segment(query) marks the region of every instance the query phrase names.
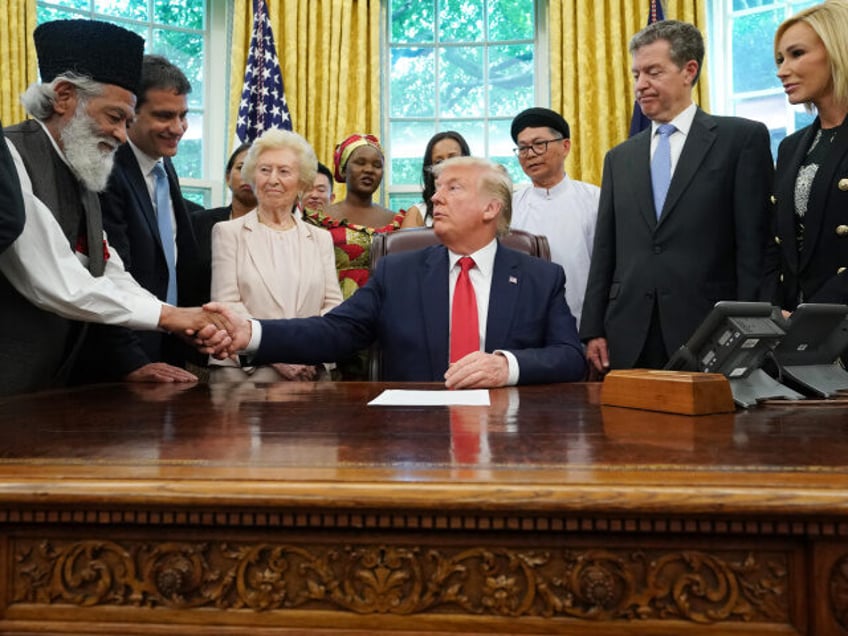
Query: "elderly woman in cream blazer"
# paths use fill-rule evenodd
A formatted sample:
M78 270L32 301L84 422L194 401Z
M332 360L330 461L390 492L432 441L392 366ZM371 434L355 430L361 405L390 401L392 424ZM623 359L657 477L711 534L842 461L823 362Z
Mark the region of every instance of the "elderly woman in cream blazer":
M306 317L323 314L343 301L337 277L332 239L328 231L302 222L295 213L300 195L311 189L317 168L317 157L308 142L296 133L272 129L260 136L251 147L242 168L242 178L252 186L257 200L257 208L241 218L216 224L213 229L211 300L230 303L240 313L259 319ZM233 360L211 360L210 382L238 381L250 378L257 381L316 380L322 375L323 367L282 363L261 367L241 367Z

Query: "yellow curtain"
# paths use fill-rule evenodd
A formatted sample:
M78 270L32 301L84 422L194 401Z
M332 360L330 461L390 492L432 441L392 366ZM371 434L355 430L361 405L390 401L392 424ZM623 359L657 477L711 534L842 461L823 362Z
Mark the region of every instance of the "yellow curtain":
M269 0L268 8L284 82L285 94L295 130L310 141L320 161L332 167L332 156L336 143L349 134L355 132L380 133L380 0ZM241 92L246 58L249 47L253 16L251 0L236 0L233 29L231 95L231 140L235 132L235 117Z
M0 6L0 118L5 126L19 122L25 118L25 112L19 101L20 96L29 84L37 79L37 67L35 50L31 35L36 25L36 0L8 0Z
M551 108L562 113L571 125L572 149L566 164L568 174L574 178L600 184L604 156L607 150L627 138L634 101L628 46L630 38L647 23L649 0L622 0L618 2L585 2L581 0L549 0ZM704 0L665 0L665 18L690 22L699 27L706 37L706 13ZM702 107L707 107L706 68L700 77L694 97Z

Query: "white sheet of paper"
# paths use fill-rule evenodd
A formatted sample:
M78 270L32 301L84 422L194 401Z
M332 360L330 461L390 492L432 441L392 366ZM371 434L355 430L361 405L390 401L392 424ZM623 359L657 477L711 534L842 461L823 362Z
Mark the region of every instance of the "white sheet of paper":
M367 405L372 406L417 406L450 405L490 406L489 392L486 388L478 390L385 390Z

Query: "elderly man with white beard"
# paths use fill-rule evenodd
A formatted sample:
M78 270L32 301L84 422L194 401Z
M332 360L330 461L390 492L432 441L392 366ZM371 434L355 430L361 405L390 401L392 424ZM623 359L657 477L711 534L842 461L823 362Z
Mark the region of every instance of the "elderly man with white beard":
M64 20L43 24L35 30L34 37L42 82L29 86L21 101L34 119L4 129L21 185L26 215L23 232L0 258L0 395L26 392L63 385L82 344L86 321L113 324L141 330L162 329L187 336L209 325L224 326L222 321L196 308L177 308L162 302L135 282L104 236L98 195L106 186L117 147L126 141L127 123L133 119L144 44L140 36L109 23L84 20Z

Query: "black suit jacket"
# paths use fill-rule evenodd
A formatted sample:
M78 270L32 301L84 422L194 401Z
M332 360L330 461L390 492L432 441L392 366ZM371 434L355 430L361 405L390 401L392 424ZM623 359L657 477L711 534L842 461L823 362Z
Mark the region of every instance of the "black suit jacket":
M422 250L394 254L382 258L365 286L324 316L289 320L263 320L261 342L253 363L264 364L283 360L310 364L341 359L378 341L382 354L384 380L390 381L443 381L449 358L449 257L445 246L432 246ZM585 363L575 324L562 292L565 283L563 269L559 266L499 245L494 263L487 323L485 351L509 350L516 356L520 369L519 384L577 381L585 376Z
M605 159L594 248L580 328L581 339L607 338L612 368L633 367L644 345L656 302L666 351L669 356L684 343L718 300L758 300L763 273L773 169L768 131L763 124L739 118L712 116L698 109L676 167L661 216L657 221L653 203L650 170L650 128L609 151Z
M168 272L155 212L144 176L128 142L117 149L114 167L106 190L100 196L103 215L103 225L109 242L120 256L127 271L146 289L164 301L167 295ZM90 330L86 351L74 373L75 382L115 380L148 363L161 361L183 367L187 357L200 361L179 339L160 332L136 332L119 327L97 326ZM191 220L179 187L179 181L170 159L164 158L164 164L170 187L171 200L176 220L178 304L182 306L197 306L208 298L209 288L204 289L199 281L197 247Z
M2 130L2 124L0 124L0 254L16 239L23 229L25 218L25 212L19 179Z
M198 284L204 288L207 301L209 296L211 285L211 236L213 226L219 222L229 220L232 210L231 205L219 208L191 210L191 217L197 242L198 252L197 260L198 264Z
M820 126L818 117L813 124L785 138L779 146L775 182L775 203L773 239L769 246L768 269L763 298L788 310L795 310L801 293L805 302L848 303L848 276L844 273L848 263L848 118L842 123L824 161L820 166L812 184L805 221L805 250L799 259L796 240L794 195L796 178L801 165Z

